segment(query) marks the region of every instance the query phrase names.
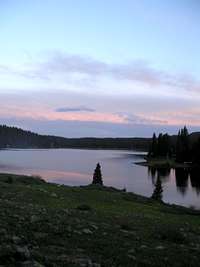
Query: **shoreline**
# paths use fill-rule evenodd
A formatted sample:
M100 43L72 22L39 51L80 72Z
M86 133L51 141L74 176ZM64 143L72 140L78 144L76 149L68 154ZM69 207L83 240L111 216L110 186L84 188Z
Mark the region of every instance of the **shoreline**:
M170 168L174 169L177 168L188 169L196 167L193 165L181 163L177 163L161 162L146 161L142 161L140 162L135 162L136 165L144 166L144 167L161 168Z
M123 189L118 188L113 186L108 186L104 185L102 186L90 184L82 185L73 185L61 184L53 182L50 182L46 180L41 176L37 175L32 175L12 173L7 172L3 173L0 172L0 182L3 180L1 179L6 180L3 178L8 177L12 179L12 180L17 182L19 180L23 183L28 185L29 184L34 184L47 185L59 188L78 189L85 189L90 190L95 189L112 193L122 193L126 195L131 196L140 201L150 203L155 202L149 195L149 197L144 195L139 194L132 191L126 191ZM173 207L173 208L190 210L192 212L199 212L199 216L200 214L200 208L197 208L183 205L174 203L166 202L162 201L160 202L155 201L161 204L162 205L169 207ZM139 166L143 163L138 163ZM7 182L11 184L13 183L11 182Z
M13 150L53 150L66 149L83 150L103 150L107 151L108 150L119 151L136 152L143 153L147 153L148 152L141 149L137 149L129 148L131 149L125 148L106 148L100 147L96 148L86 147L51 147L47 148L39 147L25 147L27 148L20 147L22 148L16 147L11 147L7 148L0 148L0 151ZM139 153L138 155L140 155ZM144 154L140 154L142 155Z
M181 163L177 162L173 159L159 158L149 158L144 156L143 158L144 160L139 162L135 162L136 165L145 166L145 167L160 168L170 168L174 169L179 168L185 169L200 168L200 166L199 165L195 165L189 162L185 163Z
M0 259L1 265L6 267L17 266L64 266L79 267L83 266L100 267L119 266L128 267L133 266L160 267L165 260L166 266L174 267L183 266L197 267L200 259L199 253L200 241L199 237L200 211L176 205L168 204L132 193L119 191L115 188L95 185L81 186L63 186L46 182L38 178L8 174L0 174L0 214L1 250ZM178 266L176 263L177 255L185 255L180 260Z
M0 182L3 182L9 184L9 185L22 184L29 187L29 185L34 186L49 186L55 188L71 189L75 189L75 191L79 189L88 190L96 190L105 192L116 193L121 193L124 195L131 196L136 200L140 202L155 203L171 208L175 208L191 212L196 214L197 212L200 216L200 209L196 209L181 205L173 203L169 203L162 201L158 201L154 200L150 197L144 196L131 191L124 191L124 189L120 189L113 186L99 185L95 185L91 183L86 185L74 185L60 184L46 181L43 177L35 175L18 174L12 173L1 173L0 171Z

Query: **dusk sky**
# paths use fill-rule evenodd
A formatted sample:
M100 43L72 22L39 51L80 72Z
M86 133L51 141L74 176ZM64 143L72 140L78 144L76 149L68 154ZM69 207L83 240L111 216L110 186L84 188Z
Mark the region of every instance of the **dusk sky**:
M109 136L117 137L151 136L153 132L166 131L170 133L176 133L178 128L187 125L190 131L200 131L200 0L194 0L57 0L1 0L0 5L0 96L1 101L0 116L0 124L6 124L20 127L44 134L51 134L69 137L94 136L104 137Z

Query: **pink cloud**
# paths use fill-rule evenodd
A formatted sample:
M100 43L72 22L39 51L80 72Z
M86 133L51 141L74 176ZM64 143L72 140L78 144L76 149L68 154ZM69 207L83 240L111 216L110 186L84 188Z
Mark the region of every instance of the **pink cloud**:
M97 122L111 123L128 124L138 124L167 125L181 125L196 126L200 126L200 109L182 111L170 112L162 112L147 115L141 113L137 115L132 114L128 114L107 112L69 112L66 113L62 112L57 112L48 108L36 107L38 108L29 107L29 108L21 106L14 106L10 107L5 107L0 110L0 117L15 118L40 120L55 121L57 120L68 121Z
M49 109L45 109L37 107L37 108L18 107L14 106L16 107L8 107L3 108L0 112L0 116L5 117L29 118L31 119L40 120L50 120L48 121L54 120L75 121L79 121L98 122L119 123L127 123L125 118L117 114L113 114L108 112L83 112L85 113L79 112L71 112L65 113L53 111Z
M166 121L165 122L164 124L167 124L173 126L181 126L185 125L192 126L200 126L200 109L197 108L193 109L192 108L188 110L173 111L163 112L159 112L159 114L154 114L152 117L150 114L150 117L153 121L153 119L157 120L161 119ZM163 123L158 123L161 124Z

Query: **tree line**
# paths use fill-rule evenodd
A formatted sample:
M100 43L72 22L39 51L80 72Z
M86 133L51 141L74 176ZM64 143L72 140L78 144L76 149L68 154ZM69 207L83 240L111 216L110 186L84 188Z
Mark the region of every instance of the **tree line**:
M188 130L185 125L184 128L180 129L178 132L177 136L169 136L166 132L166 134L159 133L158 138L155 133L153 135L151 144L149 148L148 157L151 158L171 158L175 159L176 162L181 163L188 162L196 164L200 164L200 137L197 138L197 140L194 140L190 134L189 135Z
M15 127L9 127L5 125L0 125L0 148L83 148L102 149L100 148L109 149L119 149L136 150L140 150L147 151L151 142L151 138L93 138L89 137L83 138L69 138L61 137L46 135L40 135L29 131L25 131L19 128Z

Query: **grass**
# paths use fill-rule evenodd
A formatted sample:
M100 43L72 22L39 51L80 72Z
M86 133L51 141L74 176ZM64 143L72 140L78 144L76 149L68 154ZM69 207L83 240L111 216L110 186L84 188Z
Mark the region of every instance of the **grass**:
M179 163L174 160L175 159L159 158L146 158L146 161L142 162L136 162L135 164L139 165L146 166L154 168L187 168L191 167L191 164L185 163Z
M163 204L131 193L127 193L111 188L94 186L71 187L47 183L38 178L31 177L1 174L0 181L0 266L7 266L78 266L104 267L135 266L153 266L157 267L168 266L200 266L200 212L191 209Z

